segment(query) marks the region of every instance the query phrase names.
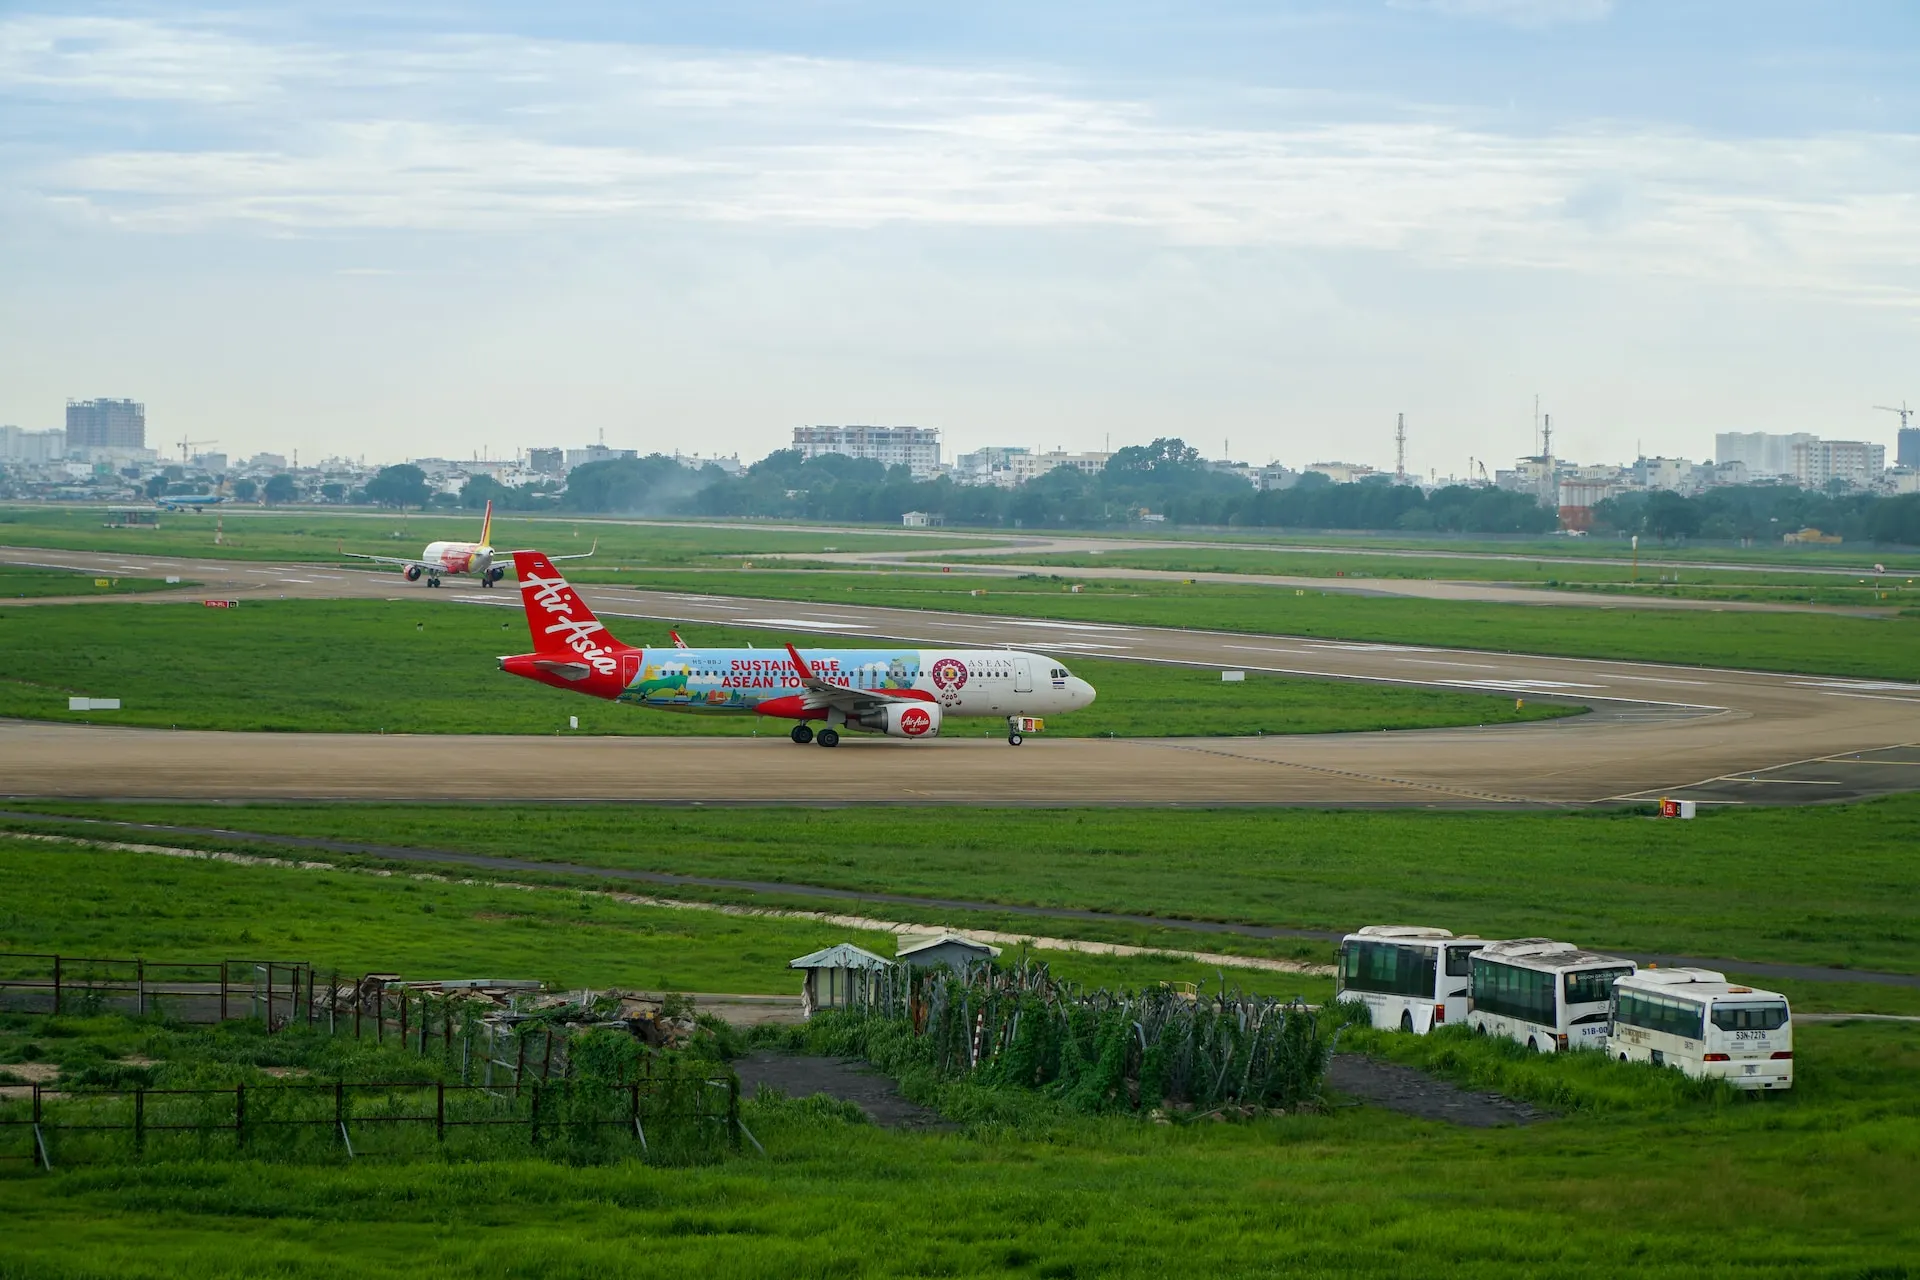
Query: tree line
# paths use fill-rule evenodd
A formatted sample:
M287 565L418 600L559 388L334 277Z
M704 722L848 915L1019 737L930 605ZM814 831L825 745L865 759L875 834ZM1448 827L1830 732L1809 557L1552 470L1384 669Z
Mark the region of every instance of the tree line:
M906 469L833 454L808 459L795 450L778 450L734 475L710 464L696 471L663 454L596 462L573 469L563 490L553 481L517 489L483 476L470 480L458 498L432 495L423 474L411 465L386 468L364 488L364 500L391 506L423 506L435 501L479 510L490 499L497 509L658 516L748 517L897 524L904 512L925 511L955 525L1016 528L1099 528L1136 524L1150 514L1186 526L1544 535L1558 527L1557 513L1525 494L1458 484L1429 491L1382 476L1344 485L1310 472L1287 489L1256 491L1240 476L1210 468L1184 440L1170 438L1121 449L1097 474L1063 466L1015 488L960 485L946 477L916 481ZM1668 542L1690 539L1774 541L1808 526L1855 541L1920 545L1920 494L1895 497L1801 489L1790 485L1758 484L1712 489L1692 498L1669 492L1633 492L1603 501L1593 510L1596 533L1637 534Z

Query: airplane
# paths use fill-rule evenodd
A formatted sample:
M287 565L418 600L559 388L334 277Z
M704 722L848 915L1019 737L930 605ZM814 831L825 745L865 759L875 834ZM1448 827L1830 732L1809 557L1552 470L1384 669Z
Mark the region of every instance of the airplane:
M202 512L209 507L220 505L231 500L224 491L225 483L223 479L213 493L195 495L173 496L162 495L155 498L155 506L161 510L173 512Z
M796 721L789 735L794 743L837 747L844 729L911 740L937 737L947 717L1003 717L1009 745L1020 746L1026 733L1042 731L1046 715L1070 712L1093 703L1096 690L1052 656L1016 650L931 650L904 646L856 649L720 649L680 647L650 651L620 643L601 623L548 557L536 551L515 551L513 559L535 652L498 657L501 671L554 687L636 706L702 714L753 715Z
M436 541L428 544L419 558L406 558L339 552L344 557L361 559L400 567L407 581L418 581L424 574L429 587L439 588L441 576L470 574L478 578L481 586L490 588L504 577L507 571L505 565L495 561L499 553L490 545L491 505L490 499L486 504L480 540L474 543ZM556 561L589 558L597 551L597 537L590 552L550 558Z

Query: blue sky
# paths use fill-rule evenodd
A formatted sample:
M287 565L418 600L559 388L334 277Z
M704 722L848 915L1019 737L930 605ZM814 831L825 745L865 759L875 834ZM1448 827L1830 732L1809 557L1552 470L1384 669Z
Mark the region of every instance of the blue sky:
M341 7L0 6L0 422L55 426L66 396L130 395L148 402L151 437L386 458L587 441L758 457L804 422L912 422L943 427L953 448L999 443L1092 448L1175 434L1248 460L1390 462L1393 415L1408 414L1411 465L1445 474L1530 451L1533 395L1554 414L1559 452L1586 459L1709 453L1714 431L1761 428L1891 440L1895 419L1870 408L1920 391L1920 6L1609 0L1369 0L1363 3L882 5L847 3L432 5L402 15Z

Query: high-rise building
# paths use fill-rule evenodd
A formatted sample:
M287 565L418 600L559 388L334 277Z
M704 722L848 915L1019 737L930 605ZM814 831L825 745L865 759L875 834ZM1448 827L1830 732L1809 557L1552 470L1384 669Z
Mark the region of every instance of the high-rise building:
M67 448L75 450L97 448L120 449L145 449L145 408L143 404L127 400L96 399L85 401L67 400L66 411Z
M1885 445L1856 441L1815 440L1795 446L1793 479L1803 488L1823 489L1836 478L1855 488L1868 488L1885 470Z
M1790 477L1795 475L1794 451L1796 447L1814 442L1818 438L1811 433L1780 434L1757 432L1730 432L1716 434L1715 462L1721 464L1735 462L1744 463L1750 478Z
M940 467L940 429L908 426L850 426L806 426L794 428L792 448L809 458L833 454L876 460L886 467L907 466L915 478L932 477Z
M1898 431L1896 455L1896 462L1900 467L1920 471L1920 427L1903 427Z
M564 475L564 451L559 448L531 448L527 451L528 469L537 474L552 476Z

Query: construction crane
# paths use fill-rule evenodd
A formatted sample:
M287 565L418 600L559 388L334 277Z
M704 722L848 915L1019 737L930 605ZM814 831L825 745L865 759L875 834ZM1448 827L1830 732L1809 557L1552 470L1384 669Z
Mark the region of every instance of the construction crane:
M183 437L178 443L183 464L190 460L190 451L195 448L218 443L214 440L191 441Z
M1908 407L1903 399L1902 405L1897 408L1889 406L1872 406L1877 410L1892 412L1900 416L1902 430L1908 429L1911 416L1917 411Z

